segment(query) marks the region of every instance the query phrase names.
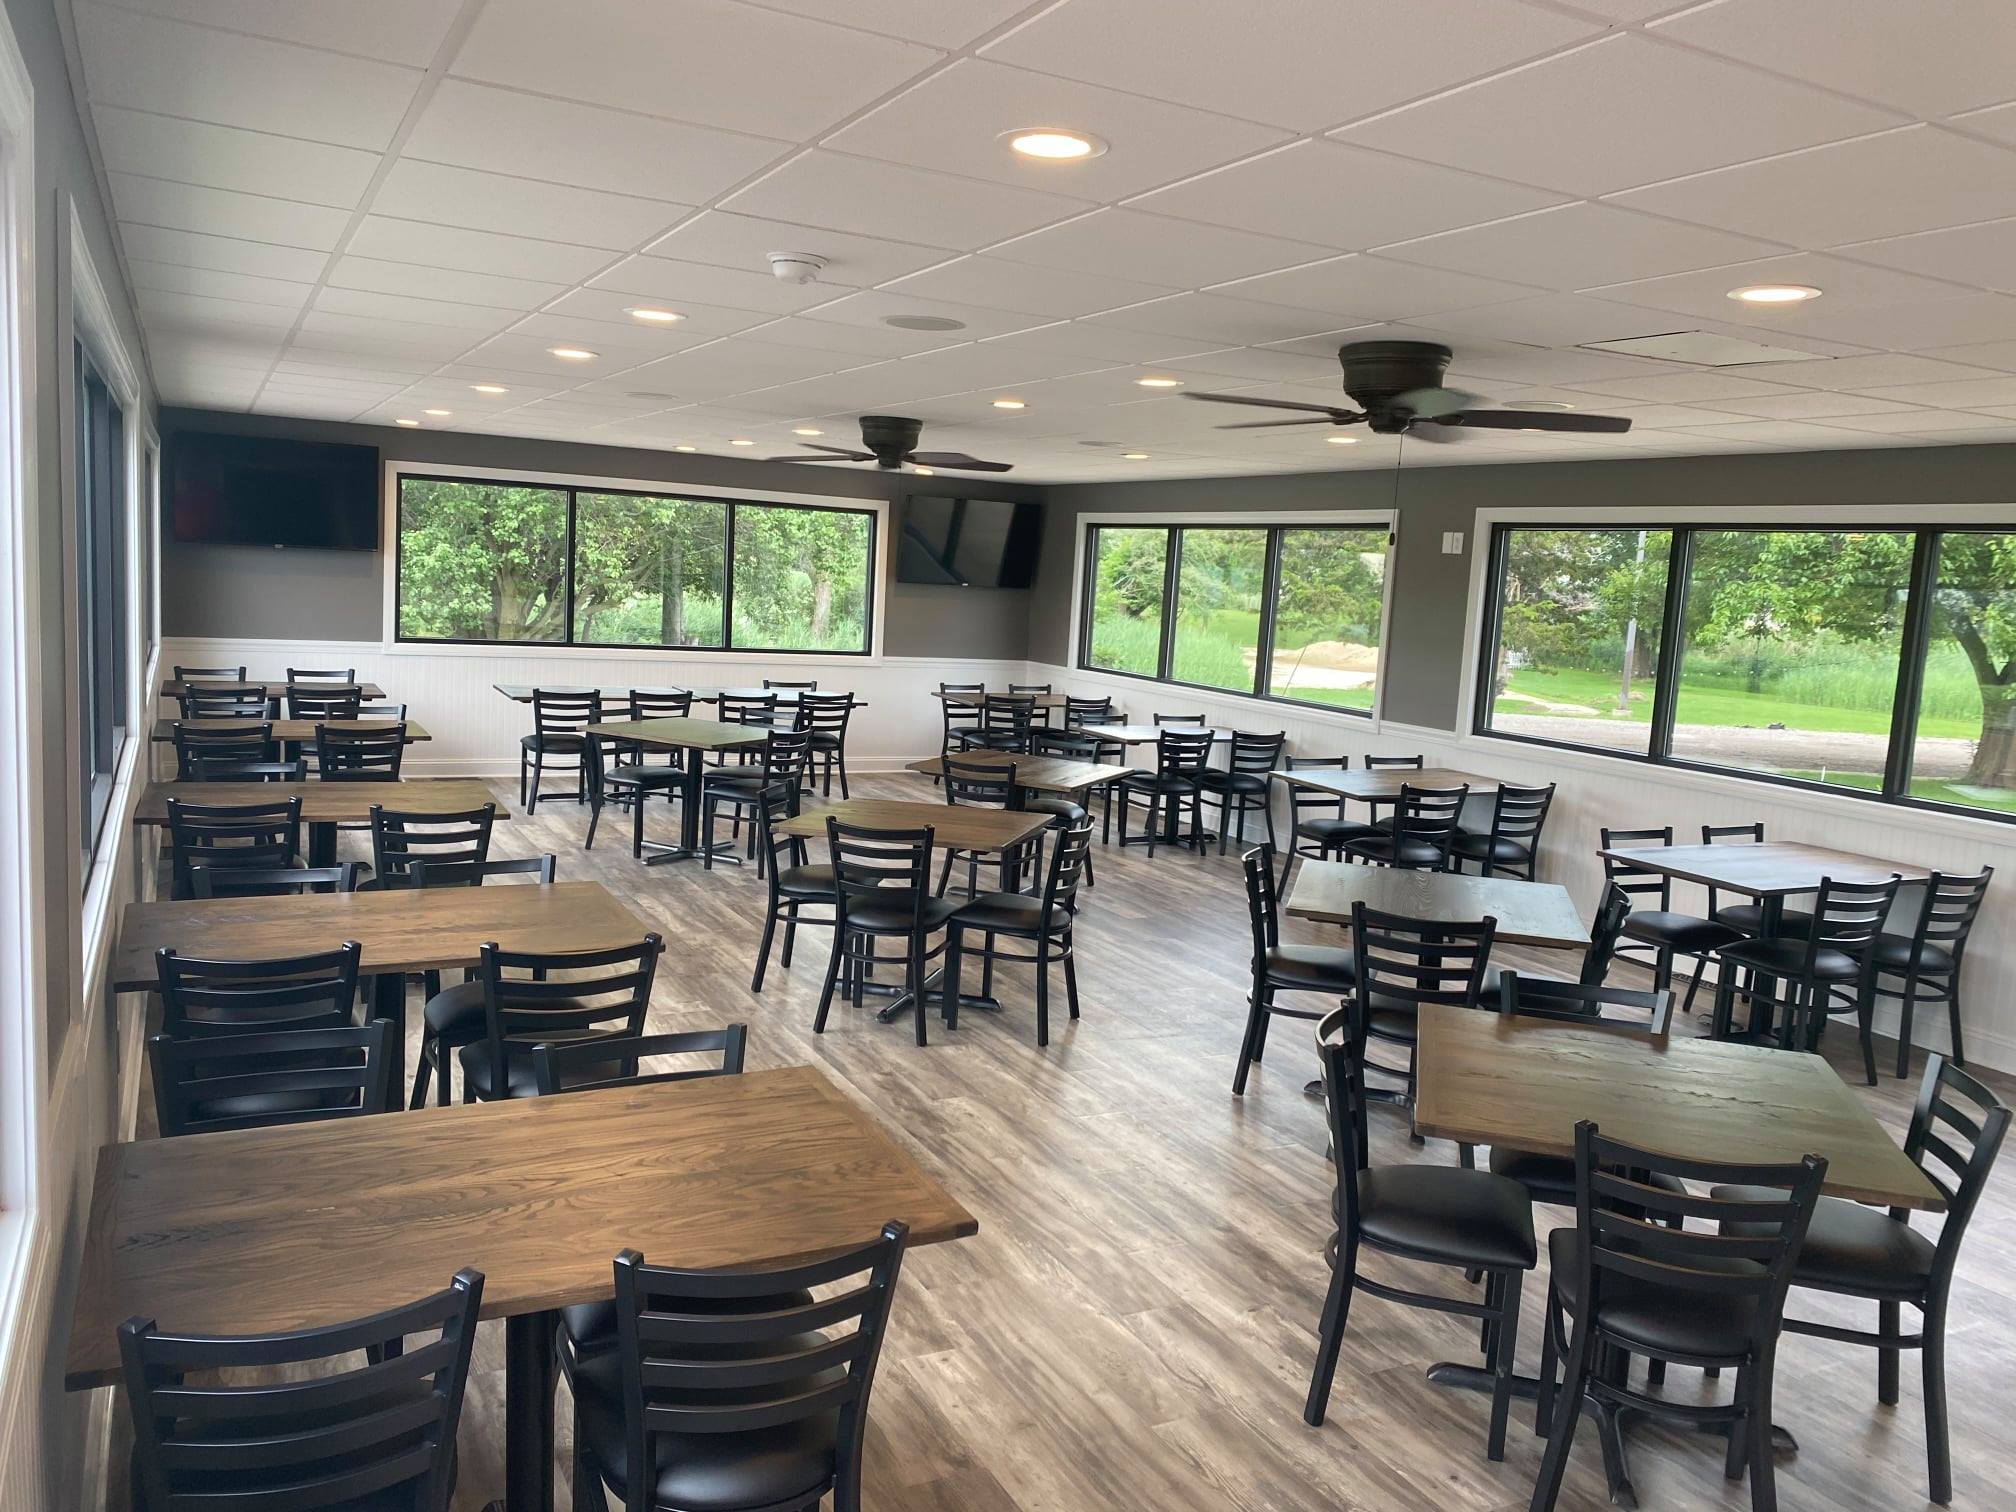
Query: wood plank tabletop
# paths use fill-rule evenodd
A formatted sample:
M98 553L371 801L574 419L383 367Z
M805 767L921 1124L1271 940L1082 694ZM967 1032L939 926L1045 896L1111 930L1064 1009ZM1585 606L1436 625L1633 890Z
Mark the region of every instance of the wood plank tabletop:
M1056 757L1024 755L1010 752L974 750L954 758L962 764L995 768L1014 766L1017 786L1038 791L1067 793L1119 781L1139 770L1132 767L1101 764ZM943 774L944 757L930 757L908 763L907 769L927 775L938 776Z
M199 691L244 693L259 692L280 697L291 688L302 693L326 693L331 686L357 686L364 701L383 699L387 696L381 685L361 680L354 684L338 684L332 679L289 684L284 676L264 680L250 679L244 681L204 678L183 680L167 679L161 685L161 697L178 698L191 687Z
M986 697L990 695L1002 697L1015 696L1030 696L1036 708L1064 708L1067 701L1067 695L1057 693L1022 695L1013 695L1005 688L994 688L977 694L968 692L947 692L941 689L933 689L930 695L954 707L965 708L977 708L982 706Z
M504 1317L608 1297L615 1254L634 1247L651 1263L694 1268L769 1267L803 1262L871 1241L888 1219L908 1223L913 1246L973 1235L977 1220L815 1067L796 1066L723 1077L393 1113L370 1118L118 1144L100 1150L66 1365L66 1385L79 1390L117 1378L117 1324L138 1313L172 1329L228 1333L310 1328L369 1313L435 1291L461 1265L484 1272L483 1318Z
M486 781L469 778L447 779L405 779L395 782L308 781L284 783L234 782L160 782L151 784L139 798L133 821L139 825L166 826L168 798L214 805L273 803L297 796L303 799L303 820L308 823L366 822L372 805L411 814L467 812L487 804L495 804L499 821L511 818L510 806L499 802Z
M1810 1152L1829 1160L1825 1191L1851 1200L1932 1210L1944 1206L1940 1194L1822 1057L1765 1047L1674 1036L1654 1041L1628 1026L1588 1026L1428 1004L1419 1013L1417 1131L1424 1135L1558 1156L1573 1156L1575 1122L1593 1119L1607 1136L1660 1152L1705 1160L1762 1163L1795 1162Z
M1881 883L1896 874L1908 882L1925 880L1931 873L1917 864L1881 860L1797 841L1613 848L1600 851L1599 855L1625 864L1753 897L1784 896L1816 891L1824 878L1846 883Z
M771 732L768 727L690 718L677 717L607 722L588 726L588 733L606 739L631 741L653 750L718 750L763 745Z
M626 704L633 692L664 695L689 694L695 702L717 702L724 693L733 697L774 697L780 705L796 703L800 689L727 688L692 686L602 686L539 684L540 691L579 694L598 691L606 703ZM493 689L511 701L528 704L532 702L534 685L495 683ZM866 701L855 697L854 707L867 707Z
M1178 725L1158 726L1151 724L1093 724L1074 732L1125 745L1142 744L1156 744L1164 728L1182 732L1196 733L1207 728L1195 725ZM1235 732L1225 727L1207 727L1214 744L1229 743Z
M1046 813L916 801L876 799L848 799L807 809L778 827L780 834L823 839L829 814L844 824L883 829L933 830L933 846L993 852L1014 846L1042 832L1053 818Z
M1308 768L1296 770L1275 770L1269 776L1293 786L1330 793L1344 798L1376 802L1396 801L1403 786L1444 789L1467 785L1473 795L1495 793L1499 786L1498 779L1447 768L1354 770L1341 768Z
M270 724L272 737L276 741L314 742L317 725L325 725L334 730L358 732L390 729L395 722L381 719L336 720L208 718L184 720L166 717L156 720L152 735L155 742L171 742L176 724L193 729L243 729L249 725ZM404 720L407 744L432 740L431 734L418 720Z
M1589 930L1566 889L1556 884L1351 864L1336 861L1304 860L1296 872L1285 912L1292 916L1349 925L1355 901L1377 911L1448 923L1475 922L1487 916L1497 919L1496 938L1502 942L1584 950L1590 942Z
M516 951L541 952L611 948L639 942L652 928L599 882L585 881L549 885L506 883L474 887L130 903L121 914L111 965L116 991L151 990L157 979L155 952L164 946L200 958L257 960L332 949L351 939L362 945L362 973L413 973L478 965L481 944L493 941Z

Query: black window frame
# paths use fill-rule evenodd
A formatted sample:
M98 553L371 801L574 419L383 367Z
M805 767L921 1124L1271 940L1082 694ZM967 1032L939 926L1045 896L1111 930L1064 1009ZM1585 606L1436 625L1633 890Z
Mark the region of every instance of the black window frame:
M1716 519L1641 523L1672 534L1647 752L1641 753L1492 729L1494 673L1500 648L1506 553L1511 535L1520 531L1597 531L1635 528L1642 522L1551 517L1493 521L1483 586L1470 713L1470 734L1482 738L1748 782L1896 808L1952 815L2002 824L2016 824L2016 813L1920 797L1910 792L1922 679L1930 644L1941 541L1947 535L2016 533L2016 524L1853 519L1849 521ZM1718 533L1835 533L1849 530L1911 537L1912 553L1904 584L1906 598L1898 638L1898 664L1881 785L1863 788L1672 756L1671 742L1687 639L1685 615L1695 536Z
M557 481L546 477L432 472L402 469L394 471L392 507L393 642L419 646L492 646L544 650L568 648L607 652L632 652L674 656L735 654L792 657L822 656L872 658L880 606L879 559L882 523L880 510L868 505L816 504L679 489L656 490L633 486L605 486L593 480ZM407 480L540 489L565 495L563 638L553 640L534 640L409 636L403 630L404 486ZM574 624L578 501L581 494L722 504L727 511L723 548L722 644L718 646L672 646L577 639ZM733 616L737 506L863 516L868 528L863 607L863 645L857 650L741 645L735 641Z
M1222 519L1173 523L1148 517L1141 520L1119 519L1084 523L1081 543L1077 638L1073 656L1080 671L1368 720L1376 720L1384 689L1385 629L1392 588L1391 571L1397 544L1397 522L1389 515L1371 514L1362 520ZM1271 691L1283 533L1327 530L1385 534L1385 567L1380 584L1381 670L1375 675L1373 707L1363 709L1278 695ZM1253 683L1250 689L1231 689L1172 676L1182 563L1183 534L1189 531L1265 532L1267 536ZM1096 665L1091 659L1098 562L1098 538L1101 530L1167 532L1156 672L1152 675Z
M83 875L88 889L95 861L103 843L120 761L133 734L130 706L134 669L129 548L134 525L129 498L128 444L134 420L105 370L80 335L73 338L73 457L75 470L74 527L77 563L74 585L79 656L76 681L80 739L78 772Z

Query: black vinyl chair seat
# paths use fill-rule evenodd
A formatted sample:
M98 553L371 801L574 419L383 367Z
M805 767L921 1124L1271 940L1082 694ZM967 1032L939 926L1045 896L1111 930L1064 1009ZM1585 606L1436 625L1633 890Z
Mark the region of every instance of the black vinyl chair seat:
M1713 916L1714 920L1747 936L1757 936L1763 933L1764 910L1762 904L1741 904L1717 909ZM1779 935L1803 937L1809 933L1812 925L1812 914L1801 911L1786 909L1781 912L1777 931Z
M690 773L684 767L659 764L628 764L608 769L602 780L610 786L635 788L656 791L687 788L692 785Z
M543 734L534 733L521 737L521 747L526 751L561 752L577 752L585 749L586 738L579 734L547 732Z
M1198 785L1197 781L1191 776L1137 771L1122 780L1122 787L1133 792L1157 792L1165 794L1176 793L1187 795L1193 792Z
M776 875L777 890L784 896L805 900L832 899L836 891L837 883L833 866L826 864L817 863L783 868Z
M996 930L1027 934L1039 929L1044 915L1043 898L1033 894L998 892L985 892L961 903L956 910L957 921L963 928L983 931Z
M1269 791L1269 777L1264 773L1229 771L1208 767L1196 777L1199 785L1210 791L1255 794L1263 794Z
M1452 843L1453 854L1468 860L1487 860L1524 866L1532 860L1531 848L1515 840L1486 833L1459 829Z
M1901 1299L1922 1295L1931 1279L1937 1249L1930 1237L1881 1211L1837 1198L1824 1198L1817 1204L1793 1269L1793 1285L1863 1296L1893 1295ZM1715 1188L1712 1195L1760 1202L1776 1194L1765 1188L1732 1186ZM1724 1232L1741 1235L1753 1232L1755 1225L1724 1224Z
M506 1086L501 1095L495 1088L491 1049L487 1039L481 1038L460 1047L458 1053L469 1099L488 1101L499 1096L513 1099L533 1097L539 1095L531 1053L536 1043L567 1043L576 1039L598 1037L594 1035L552 1033L539 1040L505 1040ZM554 1002L545 1006L561 1011L585 1005ZM483 983L474 984L480 994Z
M1876 964L1882 969L1903 972L1910 966L1913 943L1912 936L1886 933L1876 935L1872 948ZM1927 942L1922 947L1921 969L1927 973L1943 974L1956 970L1953 953L1944 947Z
M1604 1279L1600 1324L1607 1334L1661 1356L1739 1357L1748 1349L1756 1322L1757 1299L1753 1296L1696 1291L1685 1292L1686 1306L1675 1306L1676 1290L1612 1270ZM1581 1234L1573 1227L1563 1227L1549 1235L1549 1264L1555 1294L1568 1315L1576 1313L1581 1263ZM1765 1268L1753 1260L1712 1260L1702 1256L1688 1262L1696 1270L1724 1270L1733 1275L1765 1275Z
M1266 973L1269 979L1286 988L1347 993L1356 983L1354 955L1348 948L1301 945L1282 945L1269 948L1264 956Z
M1040 797L1025 800L1023 807L1026 811L1045 813L1063 821L1065 827L1072 827L1083 823L1088 816L1085 806L1067 797Z
M814 1504L834 1473L840 1414L835 1410L769 1427L728 1434L658 1433L658 1473L654 1505L686 1512L741 1512L745 1509ZM621 1353L612 1349L575 1360L572 1376L579 1426L609 1486L621 1496L627 1493L628 1445L622 1392ZM742 1391L726 1390L692 1394L693 1405L726 1406L739 1401L767 1401L786 1394L810 1393L844 1380L846 1371L838 1368ZM710 1359L770 1358L785 1350L814 1350L827 1342L823 1335L811 1333L767 1341L758 1348L728 1342L704 1351ZM677 1401L679 1393L658 1390L653 1400Z
M458 1046L482 1037L485 1027L484 989L481 981L469 981L447 987L430 997L422 1012L429 1034L443 1037L451 1044Z
M1440 847L1425 841L1410 839L1398 839L1388 832L1372 830L1346 842L1346 849L1352 855L1375 862L1421 868L1434 868L1441 861L1443 853Z
M1725 962L1773 975L1801 975L1805 973L1808 945L1802 940L1782 936L1770 939L1746 939L1722 947L1719 954ZM1813 953L1811 972L1817 978L1829 980L1854 980L1861 975L1861 965L1855 955L1823 945Z
M1745 933L1726 924L1679 912L1652 910L1629 913L1621 933L1627 938L1687 955L1721 948L1743 938Z
M613 1298L566 1306L560 1309L560 1337L570 1364L578 1369L583 1362L614 1348L617 1342L617 1312ZM712 1313L763 1312L810 1305L814 1299L809 1291L800 1290L767 1297L728 1300L697 1297L682 1299L682 1308L689 1313ZM612 1391L619 1383L609 1382Z
M850 903L847 915L849 925L864 930L900 933L907 931L912 921L915 906L913 897L906 891L889 888L890 901L864 898ZM945 897L925 897L922 907L922 926L927 933L940 928L962 907L965 900Z
M1340 847L1348 840L1377 832L1377 826L1357 820L1332 817L1317 817L1300 820L1295 827L1295 835L1315 841L1328 848Z
M1531 1153L1492 1147L1488 1162L1489 1171L1519 1182L1535 1202L1572 1207L1575 1200L1575 1163L1573 1158ZM1684 1183L1665 1173L1649 1173L1650 1185L1676 1193L1685 1191ZM1533 984L1522 975L1520 982L1522 990Z
M1456 1266L1530 1268L1536 1263L1537 1249L1530 1198L1517 1182L1490 1173L1452 1167L1401 1165L1372 1168L1358 1175L1361 1235L1378 1247L1398 1255Z

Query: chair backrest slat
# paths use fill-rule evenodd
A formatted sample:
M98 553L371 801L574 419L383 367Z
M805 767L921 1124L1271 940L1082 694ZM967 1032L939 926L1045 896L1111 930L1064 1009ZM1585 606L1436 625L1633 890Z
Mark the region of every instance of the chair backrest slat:
M920 829L886 829L849 825L829 816L827 822L829 851L835 874L838 904L836 926L844 936L850 911L874 904L903 906L912 911L911 928L919 926L930 887L931 861L936 832L931 826Z
M532 694L535 734L542 738L579 736L588 725L601 722L603 715L600 689L547 689L535 687Z
M323 724L316 725L316 761L318 776L324 781L368 781L391 782L399 779L406 743L406 726L403 721L370 728L347 728L341 725Z
M150 1037L148 1048L159 1126L164 1137L382 1114L389 1104L388 1068L391 1022L380 1018L363 1027L291 1028L275 1033L246 1033L190 1039L163 1034Z
M335 949L286 958L254 960L209 960L185 956L166 946L156 952L157 986L162 1002L163 1031L177 1040L294 1029L343 1028L353 1023L362 946L352 940Z
M369 810L374 871L381 887L415 886L414 867L425 865L420 880L430 886L461 885L480 880L478 869L488 860L496 809L494 803L455 813L404 812L373 803Z
M578 1044L539 1044L532 1049L535 1082L541 1096L621 1085L642 1085L741 1073L745 1062L747 1026L736 1022L718 1029L626 1037L609 1037ZM640 1068L645 1059L698 1055L719 1056L718 1064L648 1073Z
M1499 1011L1504 1017L1520 1016L1544 1018L1569 1022L1621 1024L1644 1031L1649 1038L1660 1038L1669 1034L1673 1010L1673 995L1670 990L1642 991L1602 985L1585 986L1546 979L1521 978L1515 971L1504 971L1499 978Z
M989 806L1008 808L1019 806L1020 790L1016 783L1016 763L1006 765L975 761L952 754L943 759L943 787L947 805Z
M301 849L302 799L297 796L253 804L200 804L170 797L166 805L173 864L173 896L179 900L193 896L189 867L200 864L214 868L212 880L219 892L229 892L218 873L234 866L262 870L293 865Z
M492 1094L501 1098L506 1092L514 1059L526 1065L537 1044L579 1040L584 1043L641 1035L664 942L654 931L637 943L597 951L543 952L506 951L492 941L480 946L477 978L484 987L486 1053Z
M1606 880L1634 899L1643 898L1657 899L1652 905L1653 911L1668 911L1671 907L1672 880L1669 874L1618 861L1605 855L1603 862ZM1599 833L1601 850L1672 846L1674 830L1670 825L1658 828L1600 828Z
M652 689L629 689L629 716L634 719L679 718L690 717L693 695L690 690Z
M1385 1008L1413 1009L1425 1004L1443 1004L1475 1008L1479 1005L1484 976L1495 935L1496 919L1488 916L1472 923L1413 918L1376 911L1357 901L1353 905L1352 947L1357 981L1353 999L1367 1015Z

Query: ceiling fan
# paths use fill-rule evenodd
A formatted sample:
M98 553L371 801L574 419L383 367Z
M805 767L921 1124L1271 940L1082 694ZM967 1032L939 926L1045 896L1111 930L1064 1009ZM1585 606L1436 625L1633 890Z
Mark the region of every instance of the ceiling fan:
M1358 410L1224 393L1186 392L1182 397L1213 402L1309 412L1301 418L1237 423L1219 428L1236 429L1322 424L1346 426L1364 423L1375 433L1439 442L1455 441L1459 429L1621 433L1631 429L1629 417L1533 410L1468 408L1476 396L1442 386L1442 379L1452 356L1450 348L1434 343L1403 341L1369 341L1344 345L1339 351L1346 393L1360 406Z
M922 422L914 418L884 415L864 415L859 418L865 452L805 442L811 451L825 455L792 454L767 460L790 462L873 462L882 470L899 470L906 465L922 468L1004 473L1013 469L1011 464L982 460L957 452L921 452L914 449L921 436Z

